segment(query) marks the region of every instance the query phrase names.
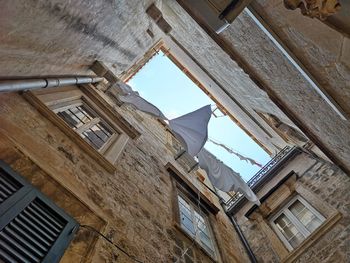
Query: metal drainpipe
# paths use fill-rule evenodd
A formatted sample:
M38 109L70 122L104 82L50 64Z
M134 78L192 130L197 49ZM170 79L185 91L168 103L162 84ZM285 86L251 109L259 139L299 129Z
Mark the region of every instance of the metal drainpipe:
M220 196L215 187L213 187L215 193L214 193L219 199L219 201L222 207L226 214L229 218L239 236L241 241L242 241L243 245L247 252L249 258L252 263L258 263L258 262L250 246L241 229L237 222L234 218L232 214L232 216L228 214L226 209L225 206L225 202L221 196ZM203 183L209 190L213 192L207 185Z
M227 215L230 219L241 240L245 248L250 259L252 263L258 263L258 262L250 246L241 229L237 222L234 218L234 217L227 214Z
M80 84L84 84L100 82L104 79L101 77L77 76L79 77L69 77L47 78L30 79L14 80L0 80L0 93L7 92L11 92L27 90L36 89L47 88L51 88L65 86Z
M232 214L232 216L228 214L226 209L224 205L225 203L223 199L218 195L220 200L220 203L226 214L229 218L231 222L239 236L239 237L243 244L244 248L245 248L249 258L252 263L258 263L258 262L250 246L241 229L237 222L234 218ZM215 188L214 187L216 193L217 192Z

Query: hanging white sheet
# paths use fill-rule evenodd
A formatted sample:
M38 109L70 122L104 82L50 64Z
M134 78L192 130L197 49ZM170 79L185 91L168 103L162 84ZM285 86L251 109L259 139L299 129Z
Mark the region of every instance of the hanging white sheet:
M171 120L169 120L169 125L171 129L184 144L186 150L192 157L196 156L203 147L207 140L208 136L208 123L212 114L210 104L197 110Z
M127 95L136 93L136 92L132 90L131 86L121 81L118 81L115 86L118 88L121 95Z
M258 205L260 205L259 199L257 197L254 193L237 172L234 171L229 167L219 160L212 154L204 148L198 154L199 165L202 169L206 171L209 179L215 187L225 192L231 192L229 191L239 192L245 195L248 200Z
M119 96L120 101L134 105L138 110L148 113L163 120L167 120L167 119L161 111L155 106L135 93L134 93L123 96Z
M164 120L168 120L167 119L161 111L155 106L140 96L138 92L133 91L131 87L127 84L123 82L119 81L118 83L117 81L117 88L118 86L120 92L119 99L121 101L125 103L131 104L137 108L139 110Z

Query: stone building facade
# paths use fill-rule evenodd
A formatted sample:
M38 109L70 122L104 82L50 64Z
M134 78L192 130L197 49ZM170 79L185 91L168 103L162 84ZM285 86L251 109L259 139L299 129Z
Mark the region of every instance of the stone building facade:
M228 210L231 215L236 218L242 230L259 262L348 262L350 258L349 242L349 190L350 182L349 177L345 174L335 165L297 148L293 148L277 160L275 164L256 180L252 187L260 198L262 204L258 208L244 202L242 198L231 204ZM282 214L289 218L290 214L285 209L293 211L293 201L301 199L305 207L320 219L319 226L308 233L306 237L301 238L300 243L291 247L284 238L280 229L275 227L275 223ZM298 224L292 221L296 227L291 231L299 231ZM306 214L302 220L306 220Z
M219 100L229 115L240 125L263 147L271 154L277 152L285 146L286 142L261 116L261 114L272 114L286 124L303 133L310 139L334 162L344 170L349 172L349 125L347 104L349 76L348 55L348 34L343 30L336 30L319 20L303 16L299 12L286 9L282 0L250 1L249 10L243 10L226 30L218 35L207 27L208 21L198 20L191 10L191 6L185 6L187 1L109 1L101 0L92 2L80 1L70 2L33 0L29 1L18 0L4 3L1 17L2 21L0 51L2 55L0 76L4 78L29 76L91 74L89 67L96 60L102 61L120 78L161 40L165 41L170 53L174 52L176 58L192 72L210 94ZM154 3L160 11L163 23L171 28L170 33L145 12ZM343 3L341 11L347 17L348 5ZM293 57L299 68L289 59ZM270 35L273 35L276 41L271 40ZM230 1L217 1L225 4ZM303 74L298 68L305 69ZM284 47L284 51L278 47Z
M237 220L258 262L349 262L349 179L350 163L349 84L349 35L344 22L348 17L344 11L334 20L321 21L302 16L299 12L286 9L282 0L239 1L249 5L218 35L209 26L209 21L200 18L188 1L177 0L109 1L14 0L2 2L0 13L0 78L14 80L53 77L88 76L104 76L104 80L98 84L71 85L50 90L0 93L0 159L5 161L1 176L9 169L35 187L75 220L81 226L70 230L76 234L64 254L62 262L212 262L249 262L249 257L237 231L221 206L220 199L200 182L198 178L209 184L205 176L193 170L193 159L177 156L181 147L165 124L118 101L109 86L119 79L126 80L140 69L160 49L216 102L222 111L229 116L254 140L272 156L288 146L300 146L281 162L276 163L254 187L262 202L261 208L253 207L238 198L239 203L228 203L228 213ZM298 195L320 215L321 226L305 238L299 246L292 249L272 226L275 215ZM179 193L190 205L192 214L202 209L212 240L213 255L183 230L179 220ZM65 109L71 105L78 106L88 103L87 113L92 115L91 122L72 128L72 122L63 122ZM108 143L93 147L86 140L91 136L85 128L98 126L108 138ZM93 63L101 60L100 68Z
M88 152L93 151L85 141L80 142L64 130L57 121L44 113L52 110L42 108L34 98L44 99L45 94L62 94L69 88L70 94L79 87L54 89L43 92L10 93L1 95L1 159L78 221L79 225L88 225L101 232L131 255L144 262L184 262L240 262L247 257L229 219L221 207L218 198L199 183L195 172L187 173L188 167L174 160L176 152L175 138L159 121L126 105L118 106L113 102L113 98L91 86L85 88L95 91L100 100L109 105L114 117L119 118L129 127L122 127L121 132L128 134L128 140L117 160L113 163L107 160L100 161L101 156ZM179 227L179 219L176 215L177 208L176 183L171 173L176 173L186 181L185 185L201 192L201 206L208 206L211 210L208 214L216 248L215 260L211 257ZM80 227L60 262L135 262L88 228ZM185 249L189 249L184 258L180 258Z

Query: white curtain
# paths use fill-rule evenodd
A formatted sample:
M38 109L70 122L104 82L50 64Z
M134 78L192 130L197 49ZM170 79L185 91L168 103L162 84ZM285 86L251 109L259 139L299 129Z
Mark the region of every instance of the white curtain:
M204 148L198 154L199 165L202 169L206 171L209 179L215 187L225 192L231 192L229 191L239 192L245 195L248 200L255 203L255 204L260 205L259 199L257 197L254 193L237 172L234 171L229 167L219 160L212 154Z
M212 114L210 104L197 110L171 120L169 120L169 125L171 129L184 144L187 152L192 156L196 156L203 147L207 140L208 136L208 123Z

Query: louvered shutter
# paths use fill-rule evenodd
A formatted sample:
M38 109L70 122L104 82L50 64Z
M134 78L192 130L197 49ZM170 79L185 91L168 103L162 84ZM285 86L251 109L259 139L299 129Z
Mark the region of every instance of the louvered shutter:
M12 170L8 165L0 160L0 262L12 263L17 262L42 262L53 263L58 262L72 239L78 227L78 223L71 217L58 207L44 195Z

